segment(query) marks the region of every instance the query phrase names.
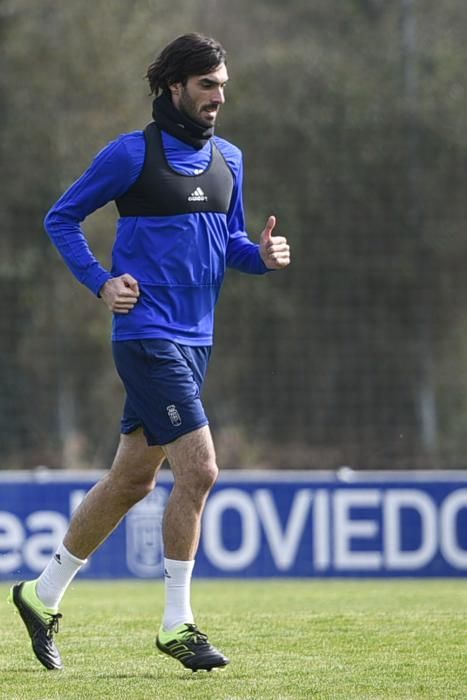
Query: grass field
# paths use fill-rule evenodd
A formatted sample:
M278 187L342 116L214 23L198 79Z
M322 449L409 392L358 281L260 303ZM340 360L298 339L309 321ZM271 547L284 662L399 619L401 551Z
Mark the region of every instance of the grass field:
M232 660L224 671L190 673L175 661L160 655L154 648L154 637L162 613L163 587L161 582L76 582L68 592L62 608L64 618L57 641L66 667L63 672L48 672L34 659L27 634L13 608L4 602L9 586L0 585L0 700L66 700L123 699L276 700L309 698L350 700L467 698L467 583L461 580L399 581L360 581L270 580L249 582L231 581L194 581L193 602L199 625Z

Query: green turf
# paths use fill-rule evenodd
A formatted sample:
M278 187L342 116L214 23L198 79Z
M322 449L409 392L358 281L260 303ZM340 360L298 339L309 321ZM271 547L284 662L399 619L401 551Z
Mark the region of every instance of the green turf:
M66 669L62 672L48 672L34 659L22 621L5 602L8 586L0 585L0 700L97 700L184 699L217 700L288 700L304 698L359 700L386 698L401 700L467 698L467 583L461 580L445 581L317 581L267 580L263 581L194 581L193 602L199 625L232 660L228 669L211 673L186 671L174 660L159 655L153 644L162 611L163 588L161 582L75 582L67 595L62 608L64 618L58 640Z

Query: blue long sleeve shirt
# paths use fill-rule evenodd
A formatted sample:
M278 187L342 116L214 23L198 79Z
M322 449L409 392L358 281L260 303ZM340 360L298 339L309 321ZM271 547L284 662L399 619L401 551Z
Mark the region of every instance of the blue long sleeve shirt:
M251 274L263 274L267 269L259 254L259 246L251 242L246 234L242 193L243 166L240 150L225 140L213 136L234 176L234 187L228 214L203 212L161 217L120 217L117 223L116 238L113 246L111 271L106 270L91 251L81 225L92 212L123 195L139 177L143 167L146 146L143 131L135 131L118 137L99 152L90 166L51 208L45 219L45 227L52 241L77 279L97 295L104 284L111 277L129 273L138 281L140 290L138 302L128 314L114 314L112 339L164 338L188 345L212 345L215 307L227 266ZM186 175L194 175L205 170L211 159L211 142L198 150L162 131L163 148L169 165L176 171Z

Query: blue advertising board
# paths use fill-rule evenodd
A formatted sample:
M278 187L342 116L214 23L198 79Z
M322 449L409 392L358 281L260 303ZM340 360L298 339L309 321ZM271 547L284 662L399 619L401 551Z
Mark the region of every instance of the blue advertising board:
M467 472L387 473L341 471L337 472L224 472L209 497L203 519L202 534L195 572L200 577L398 577L405 576L458 577L467 575ZM0 474L0 581L35 577L42 570L65 533L71 514L101 474L39 471ZM163 566L161 519L172 484L170 472L164 471L154 492L136 505L83 569L81 576L89 578L156 578L162 576Z

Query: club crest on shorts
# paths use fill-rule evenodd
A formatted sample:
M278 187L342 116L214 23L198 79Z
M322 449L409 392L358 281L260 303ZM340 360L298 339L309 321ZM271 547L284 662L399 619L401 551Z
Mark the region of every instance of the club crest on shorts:
M182 421L179 413L175 405L171 404L166 407L167 413L171 422L171 424L175 427L179 427L182 423Z

